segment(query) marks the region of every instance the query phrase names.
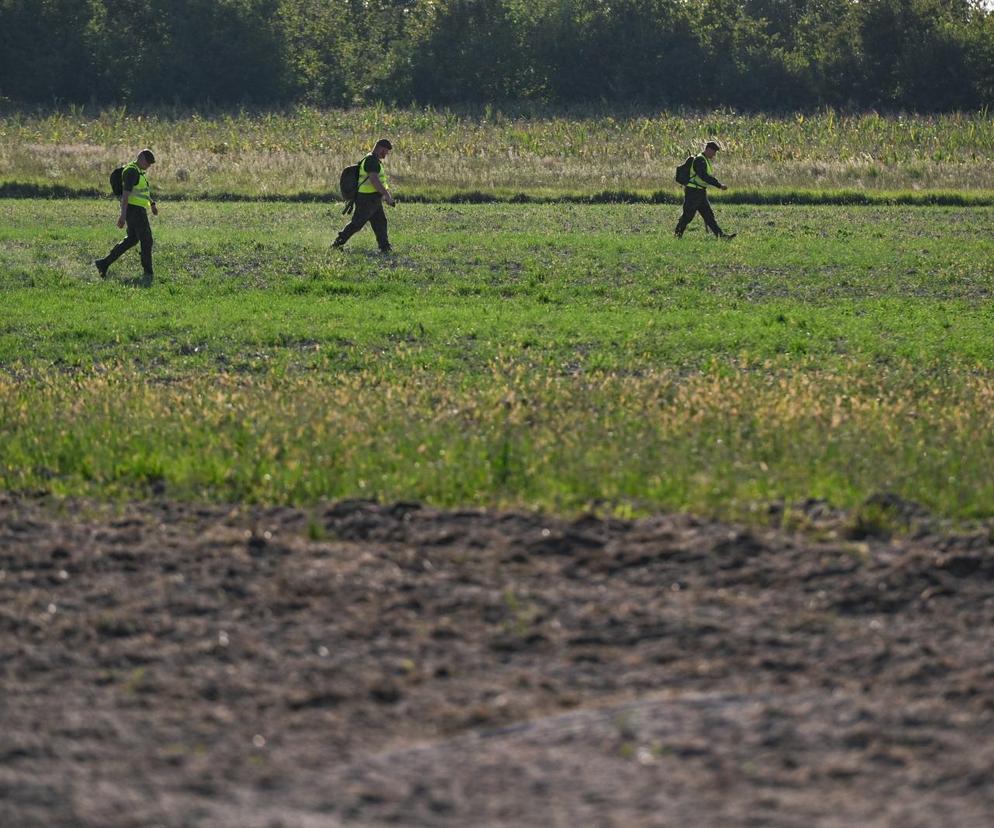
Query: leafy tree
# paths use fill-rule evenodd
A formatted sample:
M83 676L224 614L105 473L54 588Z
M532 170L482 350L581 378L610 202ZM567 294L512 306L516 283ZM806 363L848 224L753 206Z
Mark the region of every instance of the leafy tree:
M340 3L328 3L321 0L283 0L278 11L279 25L284 37L288 82L296 97L309 103L343 105L349 101L349 90L354 84L357 73L357 59L361 55L360 33L353 24L347 7Z
M414 100L442 103L477 102L509 99L517 96L527 82L527 62L523 58L506 3L501 0L438 0L432 6L434 29L423 35L416 52L410 54L410 81L405 92Z
M282 99L285 86L285 63L280 39L272 24L276 16L277 0L91 0L92 15L86 32L102 96L126 102L173 101L186 104L209 103L273 102Z
M434 104L531 100L559 104L586 103L697 108L727 106L747 110L786 110L829 106L933 111L982 108L994 101L994 15L978 0L493 0L0 0L0 98L17 103L178 103L186 105L348 105L381 101Z
M969 61L961 28L971 10L968 0L869 0L857 6L858 36L862 49L863 65L860 79L863 103L890 108L945 110L969 106L974 94L968 71Z
M86 2L79 0L0 0L0 95L23 101L79 101L88 98L92 78L87 70L89 63L86 43L82 35L88 23L90 11Z

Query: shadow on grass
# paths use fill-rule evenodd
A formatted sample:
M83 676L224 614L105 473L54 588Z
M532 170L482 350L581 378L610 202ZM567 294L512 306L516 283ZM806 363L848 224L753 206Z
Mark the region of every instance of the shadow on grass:
M883 205L985 207L994 206L994 193L988 191L976 192L879 192L860 190L804 190L788 191L741 190L713 195L715 201L730 204L823 206L874 206ZM610 191L588 194L532 195L525 193L501 195L479 191L452 192L446 195L422 195L415 193L402 196L399 200L409 203L434 204L664 204L680 204L683 196L675 185L671 190L652 192ZM91 188L75 188L59 185L12 182L0 183L0 199L53 199L114 198L107 191ZM341 197L335 192L256 195L220 192L205 198L191 194L176 194L169 197L171 201L265 202L282 203L341 203Z

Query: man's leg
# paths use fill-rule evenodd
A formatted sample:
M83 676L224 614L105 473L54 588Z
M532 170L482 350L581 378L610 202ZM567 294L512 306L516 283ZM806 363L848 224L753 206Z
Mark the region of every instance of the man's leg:
M106 257L96 260L95 263L102 276L105 276L108 268L114 262L125 252L139 243L139 238L130 219L130 210L126 217L127 236L123 240L113 247Z
M700 198L699 194L704 192L697 188L685 187L685 194L682 214L675 229L674 233L677 238L681 237L689 224L698 210L698 206Z
M705 194L698 208L699 211L708 229L718 237L725 235L717 223L716 218L705 192Z
M388 237L388 223L383 206L381 201L377 210L372 213L369 220L375 234L379 248L383 252L390 252L391 248Z
M152 254L153 238L147 211L143 209L139 209L135 211L133 222L134 229L140 243L140 253L144 276L151 277L153 272L152 261Z
M333 243L333 247L341 247L370 220L372 214L379 205L379 199L364 197L361 193L356 199L351 221L342 229Z

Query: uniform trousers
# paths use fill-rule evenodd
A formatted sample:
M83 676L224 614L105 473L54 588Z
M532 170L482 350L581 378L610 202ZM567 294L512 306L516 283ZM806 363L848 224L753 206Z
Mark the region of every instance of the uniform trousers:
M387 251L391 248L388 236L388 225L382 201L382 194L378 193L359 193L355 200L354 211L350 223L340 231L333 245L340 247L344 245L349 238L364 227L367 222L372 226L380 250Z
M682 214L675 229L675 234L680 237L696 214L700 213L708 229L717 236L722 236L723 232L717 223L713 210L707 197L707 190L703 188L691 187L685 187L685 194Z
M126 219L127 236L111 250L109 254L101 261L105 269L124 253L136 245L140 244L140 254L142 267L145 274L153 274L152 259L153 237L146 209L129 203L126 210Z

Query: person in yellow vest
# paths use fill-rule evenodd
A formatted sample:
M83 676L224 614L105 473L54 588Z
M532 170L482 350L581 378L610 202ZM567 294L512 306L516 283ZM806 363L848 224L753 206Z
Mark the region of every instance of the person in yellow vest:
M393 147L388 139L383 138L378 140L373 149L359 164L359 185L351 221L339 233L332 245L335 248L342 248L351 236L363 228L367 222L371 225L381 252L390 254L391 248L388 236L388 223L383 207L384 200L389 206L395 206L395 201L390 191L384 161Z
M143 271L143 283L150 284L153 277L152 254L153 239L147 211L150 207L152 215L158 215L156 202L152 198L146 172L155 161L152 150L145 148L138 153L136 160L124 166L122 172L122 193L120 203L120 213L117 223L118 228L127 227L127 236L112 249L104 258L95 260L95 265L101 277L106 278L108 269L122 254L140 243L140 254Z
M697 213L701 215L708 229L720 238L733 239L737 234L724 232L717 223L713 210L707 197L707 186L714 186L724 191L728 188L714 177L712 162L720 148L716 141L708 141L701 153L695 157L691 169L691 178L685 187L683 212L675 229L675 236L680 239L687 227Z

